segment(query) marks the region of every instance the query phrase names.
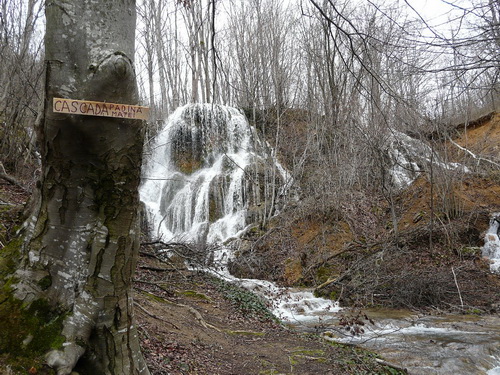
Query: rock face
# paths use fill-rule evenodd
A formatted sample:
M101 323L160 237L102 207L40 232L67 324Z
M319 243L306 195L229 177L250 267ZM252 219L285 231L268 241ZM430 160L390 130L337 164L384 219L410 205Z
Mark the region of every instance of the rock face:
M272 156L267 145L260 140L254 129L250 127L244 115L234 108L210 104L194 104L179 108L170 116L163 130L157 138L153 148L153 154L144 170L144 182L141 188L141 197L147 208L153 237L161 237L166 240L179 239L201 242L214 242L223 241L241 231L249 224L259 222L274 212L281 204L286 185L290 180L287 173Z

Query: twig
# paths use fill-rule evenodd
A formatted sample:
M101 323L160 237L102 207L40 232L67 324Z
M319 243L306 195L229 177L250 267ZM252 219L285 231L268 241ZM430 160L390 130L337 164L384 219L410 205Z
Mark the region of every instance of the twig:
M174 263L173 263L167 259L163 259L157 255L153 253L143 251L139 251L139 255L156 259L162 263L168 264L172 267L167 269L163 268L159 268L150 266L139 266L139 268L162 272L172 272L177 271L185 280L186 278L182 273L181 271L186 270L188 269L186 268L181 269L176 267ZM148 243L143 243L144 246Z
M448 136L449 141L455 146L461 150L467 153L473 158L477 160L479 161L477 162L484 161L490 163L498 167L500 167L500 164L488 159L482 157L475 154L468 149L459 145L459 144L455 142L449 137Z
M139 254L143 256L154 258L159 260L162 261L161 258L160 258L155 254L144 251L139 251Z
M187 309L193 314L195 318L203 327L208 329L209 328L215 330L219 332L223 332L222 330L215 326L205 321L200 312L192 307L187 305L181 304L175 304L178 306L183 307Z
M217 271L215 266L210 267L203 261L195 258L198 256L204 256L208 251L202 249L198 250L189 245L189 244L173 242L167 243L161 240L156 240L151 242L142 242L140 246L157 245L162 245L166 247L169 251L180 257L190 261L192 263L201 266L202 270L205 271L210 270L210 272L217 275L221 278L224 278L221 273L217 272ZM144 252L144 256L153 257L164 263L170 264L173 268L177 270L182 277L187 280L187 278L183 275L181 271L186 270L194 271L197 269L177 269L174 263L167 260L163 259L152 253L148 252ZM189 254L184 254L178 251L176 248L182 248L191 253ZM164 271L162 268L157 271Z
M454 278L455 285L456 285L460 300L462 309L464 306L463 300L462 298L460 289L458 284L456 275L453 267L451 268Z
M139 266L140 269L151 270L151 271L166 272L174 272L179 270L177 269L169 268L165 268L148 266Z
M0 177L8 182L21 188L23 191L27 191L25 187L17 180L13 177L7 174L7 173L2 163L0 161Z
M177 303L170 301L168 301L161 297L157 296L153 293L147 291L143 291L149 294L153 295L162 299L170 304L183 308L187 309L204 328L211 329L215 330L219 332L223 332L224 331L215 326L205 321L200 312L194 308L188 305ZM143 307L134 301L134 305L138 306L143 312L152 317L156 319L164 321L164 318L158 316L149 312ZM172 323L168 322L168 323L172 324L175 328L180 329Z
M165 284L167 282L163 281L150 281L138 279L134 279L133 281L135 282L147 284L157 286L163 289L161 286L161 284Z
M143 326L139 325L138 324L138 329L142 330L147 339L151 339L150 335L149 334L145 328Z
M174 294L172 291L161 285L167 283L164 281L159 281L155 282L143 280L135 279L134 282L138 283L142 283L150 285L154 285L155 287L159 288L164 291L171 296L175 295ZM136 286L134 286L134 288L140 291L151 293L149 292Z

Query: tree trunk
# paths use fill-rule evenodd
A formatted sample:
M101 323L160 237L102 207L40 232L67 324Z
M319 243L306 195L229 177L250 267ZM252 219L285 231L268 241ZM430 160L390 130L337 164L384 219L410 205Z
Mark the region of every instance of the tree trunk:
M151 9L153 20L153 24L155 35L154 39L157 59L158 65L159 81L161 96L161 104L159 110L161 118L164 118L169 112L168 104L169 102L168 100L167 83L165 75L165 62L163 40L162 31L163 21L161 17L163 13L161 8L165 5L160 1L157 5L155 2L151 2Z
M42 178L34 211L25 225L24 244L21 251L21 260L12 283L13 296L22 302L22 308L40 318L44 305L61 320L59 341L51 339L48 347L42 345L47 363L56 370L58 375L69 374L74 370L82 374L150 374L141 355L133 314L131 283L138 252L138 193L143 141L143 129L141 121L136 120L52 113L52 100L56 97L137 105L138 99L135 74L133 68L135 21L135 0L115 1L72 0L61 2L48 2L46 6L47 29L45 38L46 54L46 72L44 116L39 125L39 140L43 162ZM21 350L41 351L31 344L43 330L35 326L33 332L23 331Z

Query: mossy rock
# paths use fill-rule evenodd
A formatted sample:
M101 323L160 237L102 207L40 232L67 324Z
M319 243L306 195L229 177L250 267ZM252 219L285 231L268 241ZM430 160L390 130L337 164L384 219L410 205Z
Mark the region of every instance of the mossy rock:
M188 156L184 155L179 155L181 156L176 157L175 163L179 170L181 172L184 174L189 175L193 173L202 167L202 163L200 160L196 160Z
M220 218L220 214L217 209L217 205L214 197L210 195L209 200L209 221L210 223L214 223Z

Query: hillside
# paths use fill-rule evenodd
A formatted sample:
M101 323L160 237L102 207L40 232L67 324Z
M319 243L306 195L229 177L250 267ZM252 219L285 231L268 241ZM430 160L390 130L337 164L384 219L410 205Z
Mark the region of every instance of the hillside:
M352 192L353 199L338 206L332 204L318 205L313 197L305 198L271 220L265 228L254 227L243 237L237 259L230 267L236 275L271 279L285 286L313 286L319 295L339 300L345 307L404 307L427 312L499 313L500 309L500 278L490 273L487 261L481 257L481 248L491 213L500 211L500 181L497 169L490 164L499 158L498 143L500 116L496 114L470 126L465 134L463 128L453 142L471 151L465 151L450 142L438 145L451 161L466 163L472 173L462 174L422 175L407 188L394 195L392 204L381 196L360 191ZM320 373L395 374L398 370L375 354L350 346L328 344L316 336L296 333L276 323L270 316L265 303L249 293L204 274L187 270L182 262L166 262L158 257L158 249L153 245L143 245L134 283L136 314L141 342L147 362L153 374L315 374ZM0 180L1 218L0 239L2 247L13 238L29 193L19 186ZM0 355L0 373L13 374L50 374L51 370L44 366L41 358L29 368L6 366L12 360ZM478 155L489 161L478 160Z
M500 114L494 113L469 124L455 127L456 138L452 141L437 141L435 148L440 149L443 160L465 164L471 172L435 170L433 175L424 172L408 187L402 190L389 200L378 194L360 191L352 194L352 199L339 207L315 204L313 199L306 199L282 213L271 222L267 231L256 230L249 233L236 261L232 265L233 272L244 277L262 277L269 274L272 279L284 285L303 285L315 287L317 294L339 300L342 305L403 307L427 310L431 309L469 311L496 312L500 305L500 277L489 272L488 261L482 258L480 247L492 213L500 211L500 182L497 163L500 159Z
M252 294L205 274L187 270L182 265L166 262L157 257L155 245L142 245L134 283L134 297L135 311L143 353L152 374L204 374L208 375L219 374L340 374L402 374L406 372L398 370L374 353L348 345L329 344L313 334L307 335L294 332L277 323L270 314L264 302ZM15 237L15 228L19 225L25 203L30 195L19 187L0 181L0 255L5 244ZM43 364L43 358L37 358L26 361L21 358L11 358L0 352L0 375L38 374L53 375L54 371Z

